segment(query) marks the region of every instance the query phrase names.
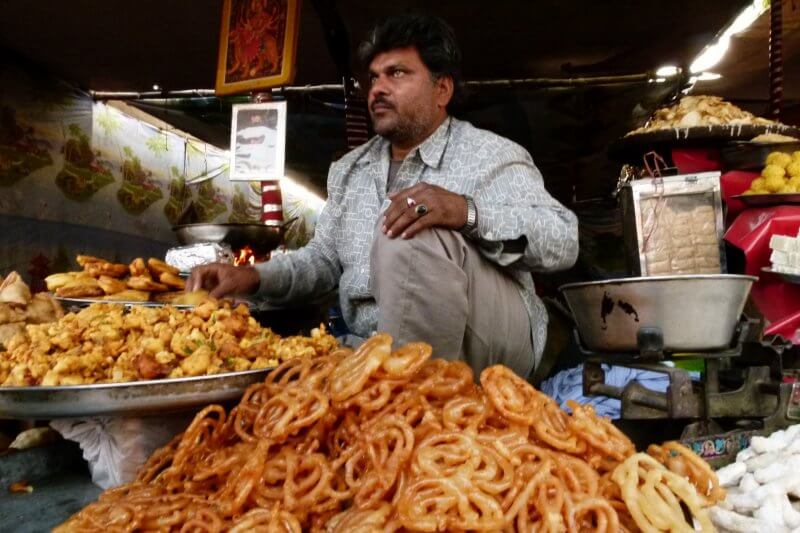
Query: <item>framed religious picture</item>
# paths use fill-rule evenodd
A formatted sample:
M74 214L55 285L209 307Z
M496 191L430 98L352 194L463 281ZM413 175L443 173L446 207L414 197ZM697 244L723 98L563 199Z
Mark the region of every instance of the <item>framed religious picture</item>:
M216 83L216 93L222 95L267 89L292 83L294 76L300 0L223 0L223 6Z
M231 156L229 178L233 180L259 181L281 179L284 175L286 127L286 101L252 104L232 105L232 119L230 152Z

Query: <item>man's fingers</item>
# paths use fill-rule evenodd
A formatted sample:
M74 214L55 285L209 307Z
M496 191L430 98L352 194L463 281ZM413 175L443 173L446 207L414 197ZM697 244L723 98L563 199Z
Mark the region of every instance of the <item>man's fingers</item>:
M427 216L424 216L417 219L404 230L401 234L401 238L405 239L409 239L413 237L420 232L425 229L436 225L434 219Z
M396 223L403 216L409 217L409 221L403 225L403 228L411 223L422 215L418 214L415 210L418 205L422 204L426 206L430 212L433 206L437 204L437 190L427 184L419 184L406 190L412 193L395 199L387 212L383 227L386 228L387 235L391 230L392 236L397 236L402 229L395 228ZM414 206L408 205L406 198L414 198Z
M408 203L408 198L412 198L417 204L419 201L418 197L431 187L424 183L419 183L415 185L397 192L389 193L388 197L392 202L389 208L387 208L384 218L383 228L388 229L401 214L410 207Z
M408 231L409 226L422 221L422 228L437 225L440 221L440 217L434 212L423 215L417 214L413 208L409 208L396 221L392 226L388 228L387 235L391 238L396 237Z
M188 292L192 292L198 290L202 288L205 266L201 266L193 268L187 281L185 290Z
M386 211L384 216L384 220L382 226L382 231L387 232L395 223L408 209L404 198L394 201Z
M219 283L221 278L225 277L224 273L220 272L223 266L218 264L210 264L197 267L191 273L186 285L186 290L190 292L202 289L212 291Z
M396 219L391 226L387 226L387 230L386 234L389 238L393 238L401 234L408 226L414 222L416 216L411 209L409 209Z
M237 287L235 282L231 276L227 276L222 278L218 284L210 290L209 295L215 298L221 298L229 295L235 292Z

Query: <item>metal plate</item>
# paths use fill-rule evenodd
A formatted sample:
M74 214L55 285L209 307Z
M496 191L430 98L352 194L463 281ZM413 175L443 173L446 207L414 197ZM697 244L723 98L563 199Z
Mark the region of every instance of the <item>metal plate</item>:
M236 250L249 245L257 255L265 255L269 253L282 243L286 223L279 227L260 224L214 223L179 224L173 228L180 243L186 245L200 243L226 243Z
M106 383L85 385L65 386L0 387L0 419L45 419L110 415L125 416L139 416L187 410L209 404L239 399L249 385L263 380L271 369L261 369L204 376L119 383Z
M641 277L568 284L560 287L572 313L584 345L593 352L638 352L637 338L640 328L659 328L663 335L664 351L693 353L724 350L729 347L752 284L758 278L751 276L720 274Z
M782 194L777 193L773 194L745 195L735 195L730 198L736 199L749 206L771 206L787 204L800 204L800 193L788 194Z
M755 125L743 124L739 125L717 125L682 128L670 128L629 135L616 140L609 147L609 153L612 158L622 161L629 161L636 164L641 164L641 157L648 151L662 149L666 147L687 147L727 141L747 141L759 135L767 133L775 133L800 138L800 129L791 126L781 125Z
M119 301L90 298L66 298L53 295L53 298L61 303L65 307L87 307L95 303L112 304L122 305L126 307L162 307L169 304L177 309L194 309L194 305L173 304L161 302L147 301Z
M727 144L720 149L720 155L723 163L727 169L744 170L755 170L760 172L766 164L766 160L769 155L774 152L790 153L800 150L800 142L764 143L759 143L747 141L740 141Z
M768 267L763 267L761 270L766 273L772 274L780 277L786 282L796 284L800 284L800 275L785 273L774 270Z
M162 302L148 301L144 302L136 301L120 301L106 300L94 298L68 298L55 296L51 294L54 299L60 302L64 307L71 308L84 308L96 303L124 305L126 308L135 307L163 307L168 305L181 310L192 310L196 305L184 304L175 304L167 302ZM257 306L249 300L238 298L233 299L234 305L243 304L251 309ZM282 307L271 306L270 309L281 309Z

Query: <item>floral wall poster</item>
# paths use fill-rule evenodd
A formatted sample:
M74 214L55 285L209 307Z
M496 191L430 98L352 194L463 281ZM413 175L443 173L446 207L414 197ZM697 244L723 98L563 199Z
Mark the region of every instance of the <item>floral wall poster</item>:
M160 129L104 102L94 102L88 95L63 84L36 78L10 64L0 65L0 218L4 231L0 233L0 274L14 268L31 280L39 280L48 273L65 269L64 261L73 261L75 253L88 253L121 260L131 256L147 254L161 255L177 242L172 228L190 205L197 221L246 223L260 221L260 185L252 182L231 182L228 177L229 152L174 131ZM286 240L290 249L306 243L313 234L315 221L322 204L317 197L310 202L307 195L296 195L290 186L284 192L284 220L299 214L303 218L290 232Z

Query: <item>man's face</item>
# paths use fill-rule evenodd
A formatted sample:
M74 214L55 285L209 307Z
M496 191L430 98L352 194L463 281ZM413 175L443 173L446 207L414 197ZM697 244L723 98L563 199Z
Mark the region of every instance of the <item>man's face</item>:
M401 144L422 141L442 119L446 112L445 108L452 94L452 84L448 88L449 78L434 80L430 71L425 65L414 47L409 47L391 50L377 55L370 64L369 71L370 86L368 96L368 105L375 132L392 142Z

